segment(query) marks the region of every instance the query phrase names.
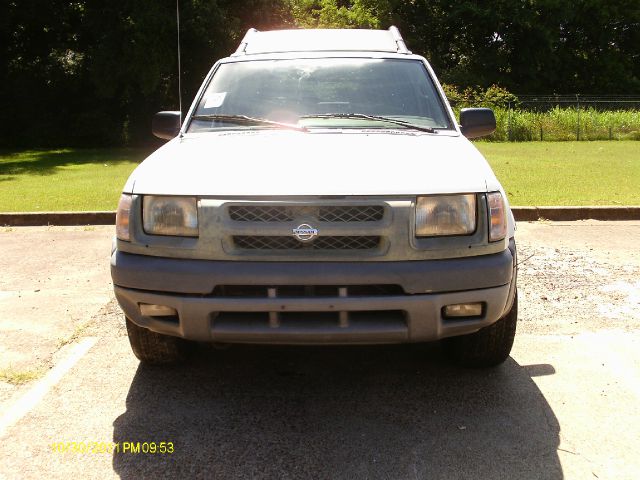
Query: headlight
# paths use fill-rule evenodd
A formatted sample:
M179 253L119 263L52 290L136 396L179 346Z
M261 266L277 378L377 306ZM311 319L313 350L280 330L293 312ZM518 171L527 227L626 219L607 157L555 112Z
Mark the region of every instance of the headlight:
M466 194L464 195L442 195L422 197L418 197L416 205L416 236L437 236L468 235L474 232L476 228L476 194Z
M129 225L130 213L132 198L130 194L122 194L119 201L116 216L116 235L119 240L130 241L130 234Z
M197 202L195 198L189 197L174 197L144 196L143 203L143 222L144 230L147 234L177 236L198 236Z
M489 211L489 218L490 222L489 229L489 241L493 242L501 240L505 238L507 230L506 210L504 200L500 192L492 192L487 194L487 199Z

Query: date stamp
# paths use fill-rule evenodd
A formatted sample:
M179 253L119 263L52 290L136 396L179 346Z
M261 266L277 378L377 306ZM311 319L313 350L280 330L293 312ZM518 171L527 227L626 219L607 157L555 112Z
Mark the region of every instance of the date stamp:
M62 454L105 454L160 455L172 455L175 451L174 443L165 441L157 442L152 441L150 442L128 441L122 442L108 442L82 441L78 442L73 441L69 442L54 442L49 445L52 452Z

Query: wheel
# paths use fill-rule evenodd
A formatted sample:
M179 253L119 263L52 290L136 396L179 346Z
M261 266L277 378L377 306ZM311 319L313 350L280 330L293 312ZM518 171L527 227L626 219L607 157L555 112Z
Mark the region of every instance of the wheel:
M129 341L134 354L143 363L156 365L178 363L188 359L194 348L195 344L187 340L177 337L160 334L139 326L134 323L128 318L126 318L126 324Z
M452 361L460 366L472 368L485 368L499 365L507 359L510 353L515 336L517 320L517 290L510 311L495 323L472 334L445 339L445 350Z

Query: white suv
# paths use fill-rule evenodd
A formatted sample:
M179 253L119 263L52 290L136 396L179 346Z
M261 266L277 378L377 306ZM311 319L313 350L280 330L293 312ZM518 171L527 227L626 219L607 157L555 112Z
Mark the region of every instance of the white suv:
M124 187L117 214L117 239L110 262L115 293L124 312L132 349L141 362L166 363L184 359L196 342L294 344L364 344L443 341L455 362L469 366L493 366L507 359L514 339L517 315L515 224L503 189L483 157L467 139L488 134L496 128L493 113L487 109L463 109L459 125L427 60L408 51L397 29L384 30L331 30L249 31L235 53L213 65L183 122L179 112L161 112L154 117L153 134L171 140L145 160L133 173Z

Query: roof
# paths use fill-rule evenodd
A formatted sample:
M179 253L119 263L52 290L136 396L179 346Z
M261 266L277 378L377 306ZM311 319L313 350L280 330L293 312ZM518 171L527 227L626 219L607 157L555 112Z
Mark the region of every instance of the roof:
M261 32L254 29L248 31L234 55L234 56L255 54L312 51L366 51L410 54L397 28L391 26L389 30L337 29L278 30Z

